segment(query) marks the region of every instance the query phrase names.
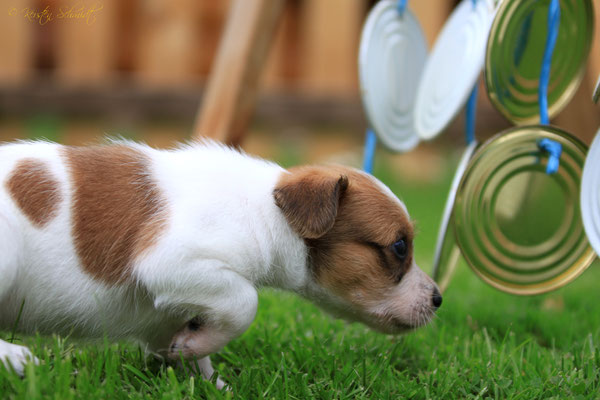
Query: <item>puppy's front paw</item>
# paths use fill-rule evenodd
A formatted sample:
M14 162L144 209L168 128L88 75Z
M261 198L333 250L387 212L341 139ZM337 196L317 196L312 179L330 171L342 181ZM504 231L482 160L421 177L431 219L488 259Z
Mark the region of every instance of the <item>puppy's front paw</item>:
M34 362L35 364L39 364L39 360L34 356L28 348L10 343L0 341L0 360L5 364L8 369L10 364L14 370L21 376L23 377L25 365L29 362Z

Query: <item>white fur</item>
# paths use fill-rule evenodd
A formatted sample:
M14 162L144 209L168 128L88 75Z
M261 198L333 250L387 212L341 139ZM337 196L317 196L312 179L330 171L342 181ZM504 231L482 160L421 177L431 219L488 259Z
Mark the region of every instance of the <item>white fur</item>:
M173 338L191 318L203 316L203 333L194 339L201 373L208 378L214 373L207 355L217 351L248 328L256 313L258 288L268 286L290 290L310 298L325 307L373 324L378 323L356 315L350 305L317 284L309 271L307 246L288 224L273 198L273 191L284 169L279 166L213 143L195 144L172 150L156 150L140 144L126 143L146 154L150 161L150 173L165 203L164 228L153 247L136 260L133 270L134 284L111 285L100 282L83 271L76 253L72 235L71 199L73 191L69 172L57 144L34 142L0 146L0 325L0 330L12 327L24 302L18 328L22 332L70 334L91 338L134 338L147 345L150 351L167 354ZM57 215L43 228L35 227L20 210L7 191L5 183L17 162L25 157L44 161L58 181L61 200ZM428 302L434 284L415 266L398 288L417 287L419 304ZM0 341L0 359L7 361L21 374L29 352L20 347ZM406 209L387 187L375 180L379 188ZM399 307L392 300L384 299L388 308ZM372 311L373 315L386 313L384 309Z
M151 351L164 350L174 334L187 320L200 313L211 316L211 324L224 332L222 342L212 344L218 348L245 331L254 318L257 304L257 287L267 285L292 290L300 290L307 285L306 250L302 240L291 230L273 200L272 193L277 180L283 171L281 167L215 144L192 145L169 151L161 151L130 143L151 158L151 172L167 205L166 231L162 233L156 246L135 263L134 270L137 285L113 286L101 283L87 275L80 266L71 235L71 182L58 144L34 142L0 146L0 306L0 328L7 329L16 321L21 303L26 302L18 324L20 331L71 334L88 337L134 338L149 344ZM60 183L61 201L58 215L41 229L32 225L7 192L4 184L18 160L28 157L44 160ZM0 358L8 357L18 371L22 369L22 362L11 356L13 347L1 341Z

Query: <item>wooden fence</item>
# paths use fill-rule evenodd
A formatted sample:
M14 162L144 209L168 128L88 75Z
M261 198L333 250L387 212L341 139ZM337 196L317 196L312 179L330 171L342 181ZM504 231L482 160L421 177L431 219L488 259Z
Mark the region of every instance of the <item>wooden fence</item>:
M51 72L53 78L62 84L73 85L102 85L125 76L143 85L158 86L183 86L203 82L209 74L230 0L3 0L0 12L0 85L17 85L35 77L40 71ZM296 89L330 95L357 93L356 65L358 42L361 26L371 2L366 0L288 0L265 75L265 85L267 89L282 90ZM428 37L431 41L451 8L451 1L419 0L412 5L422 17Z
M182 93L184 101L199 93L209 73L229 6L230 0L2 0L0 12L0 92L0 107L8 107L21 98L36 103L26 94L40 86L50 87L49 92L72 94L72 90L84 90L85 98L74 100L78 104L97 93L105 93L122 88L135 88L140 98L156 90L166 90L170 93ZM358 105L357 53L361 26L373 0L287 0L283 18L277 32L262 81L262 93L348 100ZM588 73L574 103L558 120L561 125L577 130L589 139L600 123L600 112L590 104L589 96L600 68L599 28L596 35ZM409 3L423 25L428 42L432 42L456 2L452 0L414 0ZM491 110L483 93L479 98L483 112ZM597 12L597 27L600 22Z

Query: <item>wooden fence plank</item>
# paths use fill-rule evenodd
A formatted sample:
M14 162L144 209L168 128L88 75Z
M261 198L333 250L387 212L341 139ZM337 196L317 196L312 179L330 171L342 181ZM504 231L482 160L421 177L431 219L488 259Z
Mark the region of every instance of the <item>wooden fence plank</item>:
M28 20L24 15L24 10L28 8L33 8L33 0L11 0L3 2L0 8L0 27L2 27L2 31L0 35L0 84L5 85L17 85L25 81L30 75L33 65L33 34L36 27L36 22Z
M413 1L408 3L411 10L415 14L421 25L430 48L433 46L438 34L452 11L454 2L449 1L431 0L420 0L418 1Z
M115 66L116 70L120 73L130 73L135 70L136 62L136 56L138 48L136 33L139 25L139 9L138 2L144 0L128 0L124 1L120 0L117 9L117 23L115 35L116 40L113 45L117 47L116 61Z
M138 38L137 71L138 79L144 84L152 86L184 86L194 82L196 77L193 73L193 55L198 49L195 25L199 3L195 0L147 0L139 3L140 7L140 24Z
M595 12L594 17L595 21L594 38L592 44L588 66L588 71L597 76L600 72L600 4L596 3L595 6Z
M300 48L299 43L300 39L299 30L300 9L298 0L286 0L280 24L275 32L274 41L268 57L263 78L260 86L267 91L272 91L281 92L287 90L293 90L296 86L300 70L299 65L299 54Z
M117 62L118 44L116 33L118 25L118 0L81 0L77 2L70 0L59 0L53 23L57 32L55 48L56 73L59 80L66 84L93 86L105 83L110 80Z
M357 62L360 32L366 5L363 0L305 0L303 13L301 22L303 47L302 56L303 63L302 82L306 89L316 95L334 96L358 93Z
M577 136L587 143L591 143L597 132L600 126L600 106L594 104L591 100L592 93L595 87L596 82L600 73L600 12L596 8L595 19L595 29L589 57L586 72L581 84L574 97L564 110L552 122Z
M236 0L231 6L222 40L211 73L194 132L197 137L206 136L231 144L236 144L240 142L244 134L254 106L259 78L283 7L283 0Z

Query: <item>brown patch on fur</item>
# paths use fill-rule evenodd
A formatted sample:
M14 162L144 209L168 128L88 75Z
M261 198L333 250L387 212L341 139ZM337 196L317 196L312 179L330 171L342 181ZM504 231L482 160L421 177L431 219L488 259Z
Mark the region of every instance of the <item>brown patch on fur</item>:
M59 184L44 162L33 158L27 158L19 161L5 184L7 189L11 196L23 213L27 216L34 226L40 228L44 226L56 216L61 198L59 190Z
M107 283L120 283L128 280L132 262L155 243L158 235L164 224L163 213L164 207L160 193L149 174L147 157L139 151L123 145L109 146L79 147L66 147L64 153L71 174L73 189L72 212L72 230L76 251L85 271L94 277Z
M293 169L281 181L301 182L312 195L297 195L301 200L291 201L291 207L304 209L284 212L293 227L310 218L301 217L303 212L309 212L323 206L322 203L311 201L315 196L312 192L320 187L330 188L325 193L331 193L331 185L318 184L322 182L335 182L342 177L346 177L347 183L342 195L337 197L338 204L334 222L326 232L315 238L307 238L311 266L315 277L321 285L341 297L363 309L381 302L392 287L396 285L412 264L412 245L414 233L413 225L401 205L382 191L380 187L367 176L353 169L336 166L332 167L312 167L308 169ZM393 253L392 246L398 239L405 239L409 250L405 260L400 260ZM301 215L296 220L288 216Z

